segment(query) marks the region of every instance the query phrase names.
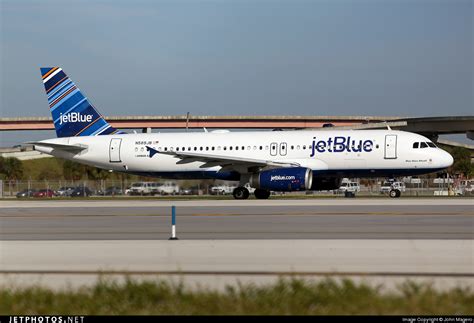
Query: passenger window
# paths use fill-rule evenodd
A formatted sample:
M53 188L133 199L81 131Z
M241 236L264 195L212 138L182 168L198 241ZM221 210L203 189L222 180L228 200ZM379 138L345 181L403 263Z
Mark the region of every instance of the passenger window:
M197 149L197 147L194 147L194 151L198 150Z
M245 146L242 146L241 149L244 150L245 150Z
M421 142L420 144L420 148L427 148L428 146L425 142Z
M413 148L415 149L419 148L419 144L420 143L416 142L413 144Z
M260 146L259 149L262 150L263 148L263 146Z
M232 150L234 148L231 146L230 145L229 150Z

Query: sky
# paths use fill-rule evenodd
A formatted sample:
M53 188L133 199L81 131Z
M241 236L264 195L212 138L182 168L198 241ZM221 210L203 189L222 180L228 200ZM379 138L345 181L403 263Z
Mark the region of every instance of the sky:
M419 116L474 115L474 39L474 0L324 0L305 1L291 0L137 1L47 1L0 0L0 117L35 116L49 116L49 111L39 72L40 66L61 66L103 115L107 115L204 115L336 115ZM0 145L9 145L26 138L42 139L55 136L53 132L0 133Z

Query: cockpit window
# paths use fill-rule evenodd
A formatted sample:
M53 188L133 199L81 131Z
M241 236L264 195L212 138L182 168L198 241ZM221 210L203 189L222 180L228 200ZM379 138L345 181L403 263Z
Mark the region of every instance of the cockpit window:
M437 148L437 146L432 142L417 142L413 143L413 149L422 148L426 148L430 147L433 148Z

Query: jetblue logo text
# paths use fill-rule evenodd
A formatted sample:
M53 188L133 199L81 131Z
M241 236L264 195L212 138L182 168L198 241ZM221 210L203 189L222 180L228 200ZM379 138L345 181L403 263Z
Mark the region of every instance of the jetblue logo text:
M310 157L315 157L316 153L333 152L337 153L338 152L371 152L373 149L373 140L354 140L349 136L347 137L337 136L326 140L322 140L316 141L315 136L313 139Z
M287 180L294 180L297 178L294 176L289 176L273 175L275 176L271 176L270 181L274 181Z
M75 122L91 122L93 116L91 115L82 115L81 113L75 112L71 112L71 113L63 115L62 113L60 116L60 125L64 124L62 123Z

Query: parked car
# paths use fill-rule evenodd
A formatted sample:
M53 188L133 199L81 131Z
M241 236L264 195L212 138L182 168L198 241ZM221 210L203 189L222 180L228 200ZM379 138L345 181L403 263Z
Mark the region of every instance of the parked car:
M78 187L76 187L73 192L72 192L70 196L73 197L88 197L92 195L92 192L88 187L82 186Z
M382 185L380 189L380 193L383 194L389 194L389 196L393 198L398 197L400 197L402 192L405 192L406 188L405 183L397 181L387 181L382 184Z
M62 187L57 190L57 195L60 196L70 196L73 191L74 191L75 187L70 186L68 187Z
M37 191L34 189L26 189L17 193L16 196L18 198L24 198L33 197L34 195Z
M185 189L181 189L179 193L181 195L192 195L194 194L193 189L189 188L183 188Z
M457 194L460 195L470 195L474 194L474 180L461 180L457 186Z
M130 190L130 195L153 195L158 193L158 189L160 185L159 183L155 182L135 182L137 183L132 183Z
M179 193L179 189L180 190L178 185L172 182L166 182L158 187L156 191L156 193L163 195L174 195Z
M232 194L234 189L236 188L236 186L222 185L217 185L219 186L215 186L211 187L210 192L210 194L215 195L221 195Z
M49 189L42 189L38 191L32 195L36 198L51 197L57 196L56 195L56 194L53 190Z
M109 195L107 196L114 195L123 195L123 191L120 187L112 186L110 187L109 187L105 190L104 195Z

